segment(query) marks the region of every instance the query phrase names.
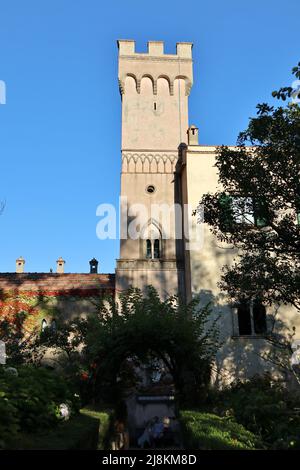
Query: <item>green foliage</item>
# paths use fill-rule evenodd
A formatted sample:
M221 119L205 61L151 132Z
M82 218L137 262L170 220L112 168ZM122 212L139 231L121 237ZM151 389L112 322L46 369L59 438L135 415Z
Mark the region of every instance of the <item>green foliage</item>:
M15 315L13 322L5 318L0 320L0 339L5 342L7 358L8 358L7 363L12 366L17 366L29 362L32 358L32 353L31 344L35 339L36 335L34 330L28 334L23 327L28 317L28 313L20 312Z
M249 430L259 436L269 448L300 448L300 417L294 409L300 405L300 397L293 393L289 393L280 382L272 381L269 375L257 376L245 382L238 382L224 390L215 394L211 399L213 404L212 409L216 413L231 417L244 426Z
M272 96L282 100L284 101L288 98L293 97L296 101L296 99L300 99L300 91L299 87L295 89L291 87L283 87L278 90L279 91L273 91ZM296 66L292 69L292 73L294 74L297 79L300 79L300 62L298 62L297 66Z
M154 288L149 287L145 297L139 289L132 289L120 295L119 304L112 299L101 302L98 315L88 316L85 343L85 353L89 362L94 364L93 378L90 382L101 388L106 382L112 395L112 387L118 376L121 387L120 374L126 361L134 358L143 363L155 358L161 359L173 377L178 397L182 401L197 401L204 394L210 375L210 368L218 346L218 332L215 321L210 323L210 307L199 309L198 304L200 299L194 299L189 305L185 305L179 301L177 297L171 297L164 301L160 299Z
M94 416L81 412L80 414L75 416L69 421L59 424L56 428L37 434L19 434L10 447L11 449L38 450L95 450L98 448L99 428L99 416L94 415Z
M239 135L237 148L222 146L218 148L216 161L219 177L219 182L223 189L215 194L205 194L201 201L205 208L205 220L218 239L240 249L232 266L225 266L220 287L227 292L233 301L255 297L262 298L267 304L279 303L292 304L300 311L300 225L296 223L300 209L300 106L291 102L286 105L275 108L264 103L257 106L257 116L251 119L247 129ZM273 96L288 98L293 95L292 90L287 88L280 91ZM235 199L236 211L246 217L239 218L235 216L229 202ZM298 78L300 71L299 65L292 71Z
M0 450L6 447L8 443L13 442L16 438L20 429L18 417L18 411L16 407L11 400L6 397L5 392L1 386L0 393L0 414L1 418L0 423Z
M78 409L78 401L73 392L65 381L54 372L41 368L36 368L32 366L19 366L17 376L7 372L2 367L0 370L0 410L1 414L0 435L0 441L2 449L9 446L19 432L37 432L41 429L48 429L57 425L60 421L59 406L62 402L68 404L75 413Z
M94 400L111 403L121 400L124 391L139 385L136 370L140 366L160 360L173 378L178 398L181 402L185 400L197 402L205 395L210 376L210 370L219 346L219 336L216 319L212 321L210 307L199 308L199 299L195 298L189 305L185 305L174 296L162 301L153 287L149 287L145 296L139 289L131 289L121 294L117 303L113 297L99 299L97 313L88 315L85 319L81 318L73 319L71 323L57 324L57 330L46 329L36 341L34 347L41 356L49 347L62 367L63 375L79 385L80 394L84 404Z
M90 407L86 407L81 410L81 413L85 415L99 420L99 429L97 449L100 450L107 449L109 444L110 434L111 427L112 415L111 411L98 410Z
M221 417L210 413L206 413L199 411L185 410L180 412L180 420L186 442L186 448L192 449L213 450L252 450L261 446L259 441L255 435L233 420L225 417Z
M98 313L89 315L85 320L81 319L74 320L71 325L64 325L64 332L49 336L44 344L61 351L67 348L63 345L68 343L68 337L72 339L72 344L81 345L80 361L77 362L78 374L81 379L81 391L86 403L97 397L110 402L115 402L122 398L123 391L137 385L136 367L142 364L148 364L158 359L163 362L165 367L173 377L178 398L182 400L197 401L205 394L210 375L210 369L219 345L219 335L216 324L218 319L212 321L209 306L199 309L199 299L195 298L189 305L183 305L175 295L162 302L154 288L149 287L145 296L138 288L121 293L117 302L111 297L99 300Z

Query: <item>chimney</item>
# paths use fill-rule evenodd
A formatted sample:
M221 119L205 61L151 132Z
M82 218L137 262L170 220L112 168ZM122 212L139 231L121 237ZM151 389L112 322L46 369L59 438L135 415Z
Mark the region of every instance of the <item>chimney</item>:
M60 274L63 274L64 273L64 269L65 259L64 261L62 257L61 257L57 259L56 264L56 272Z
M187 134L188 132L188 145L199 145L198 138L198 133L199 129L194 125L191 125L188 129Z
M90 267L90 273L98 273L98 261L94 258L89 261Z
M16 261L16 273L24 273L24 270L25 260L21 255Z

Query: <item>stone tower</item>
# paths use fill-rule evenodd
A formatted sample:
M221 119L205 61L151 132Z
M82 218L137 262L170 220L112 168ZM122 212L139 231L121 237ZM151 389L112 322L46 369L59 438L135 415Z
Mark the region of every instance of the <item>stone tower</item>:
M186 143L188 124L188 98L193 81L192 66L192 43L177 43L176 54L164 54L164 46L162 41L149 41L147 54L135 52L135 42L131 40L119 40L119 69L118 74L120 91L122 99L122 138L121 209L120 258L117 262L116 277L116 286L117 292L131 286L143 288L150 284L157 288L162 297L171 294L184 291L184 268L181 236L182 228L182 218L178 207L181 203L179 177L175 171L181 146Z

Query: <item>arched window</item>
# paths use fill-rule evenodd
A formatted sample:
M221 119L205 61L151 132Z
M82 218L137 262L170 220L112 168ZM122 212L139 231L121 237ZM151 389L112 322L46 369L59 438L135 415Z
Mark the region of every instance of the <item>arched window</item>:
M160 243L159 239L155 239L154 242L154 255L153 257L157 259L160 258Z
M160 257L160 240L158 239L153 239L155 240L149 239L147 239L146 242L146 258L149 259L159 259Z
M154 222L150 223L150 221L144 228L141 233L142 233L141 239L143 246L142 253L142 257L146 257L146 259L157 259L161 258L162 254L161 243L161 232L156 223Z
M47 321L44 319L43 318L41 325L41 330L42 332L46 330L45 329L47 328Z
M151 241L152 240L148 239L146 241L146 258L151 259L152 257L152 250Z

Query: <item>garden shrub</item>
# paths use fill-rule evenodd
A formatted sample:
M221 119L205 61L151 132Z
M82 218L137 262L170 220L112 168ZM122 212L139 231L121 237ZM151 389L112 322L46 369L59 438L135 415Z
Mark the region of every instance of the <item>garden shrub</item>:
M18 411L16 407L6 396L1 386L0 393L0 417L1 415L0 424L0 449L5 448L8 442L12 442L16 437L20 428L19 424L18 415Z
M225 416L230 416L261 438L269 448L282 448L286 449L293 448L300 448L300 417L294 409L300 406L299 395L287 391L284 385L280 382L272 380L271 376L267 374L263 376L256 376L251 379L244 382L237 382L224 390L216 393L211 397L212 411Z
M59 404L66 403L74 414L79 410L79 404L74 392L66 381L54 372L43 368L39 368L31 366L22 366L18 368L18 375L14 375L10 373L6 372L4 368L0 368L0 411L1 415L0 436L0 448L6 448L16 437L17 433L21 432L30 433L37 432L42 429L49 429L56 426L60 421Z
M93 418L98 419L99 425L99 430L97 449L100 450L106 449L108 448L111 431L112 419L112 412L108 410L96 410L92 408L85 407L80 412L85 415Z
M205 413L200 411L188 410L180 411L180 420L182 427L186 448L192 449L213 450L252 450L261 446L260 442L255 435L233 420L226 417L222 417L209 413Z
M10 449L27 450L98 450L108 448L109 436L110 411L96 411L90 408L88 409L85 408L79 411L81 413L73 417L68 421L60 423L58 426L45 432L30 434L20 433L11 445Z

